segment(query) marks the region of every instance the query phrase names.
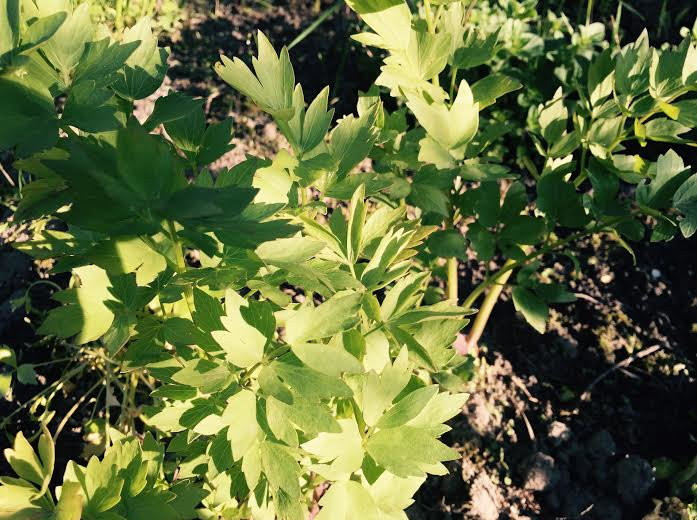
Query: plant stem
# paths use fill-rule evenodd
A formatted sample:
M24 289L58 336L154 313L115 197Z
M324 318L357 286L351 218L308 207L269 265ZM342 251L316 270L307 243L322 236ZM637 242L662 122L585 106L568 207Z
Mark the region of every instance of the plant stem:
M101 386L103 382L100 379L81 396L64 416L57 428L53 437L54 443L57 439L70 418L77 410L80 406L92 392L100 386Z
M573 182L575 188L578 188L584 181L587 177L587 175L585 167L587 159L588 149L585 147L583 147L580 162L579 174L577 178Z
M452 257L447 259L447 286L448 298L453 304L457 305L458 301L458 263L457 258Z
M468 334L466 342L468 349L476 346L483 332L490 317L492 311L500 295L508 280L512 274L513 270L511 269L505 271L501 270L497 275L490 290L485 297ZM513 259L508 259L504 265L504 268L515 263Z
M424 0L424 7L428 32L435 35L435 28L433 19L433 15L431 7L431 0Z
M593 6L594 0L588 0L587 6L586 17L586 25L590 25L592 17Z
M291 51L292 48L300 43L313 32L327 19L342 7L344 4L343 0L339 0L333 5L322 12L312 24L311 24L294 39L286 48ZM320 7L320 6L319 1L316 5L318 12Z
M175 226L174 221L170 220L167 222L169 234L174 246L176 263L176 272L180 274L186 272L187 268L183 253L183 249L178 237ZM193 318L193 293L192 288L187 285L185 291L185 300L190 314Z
M452 102L455 91L457 75L459 68L454 66L452 67L451 68L451 83L449 93L449 99L452 104Z
M123 14L124 0L116 0L115 11L116 9L115 18L115 26L117 30L123 29Z
M9 422L11 418L24 409L39 398L49 393L53 390L58 389L71 378L84 370L87 365L81 364L66 373L59 379L43 390L34 395L34 396L19 406L4 418L0 424L0 429L3 429Z

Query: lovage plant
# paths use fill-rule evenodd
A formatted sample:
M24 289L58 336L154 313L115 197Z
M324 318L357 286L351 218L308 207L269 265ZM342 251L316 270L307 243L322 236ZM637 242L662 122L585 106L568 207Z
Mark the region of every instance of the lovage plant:
M572 248L578 239L596 234L609 236L631 252L629 244L648 235L651 241L670 240L679 231L687 238L695 233L695 189L697 178L673 148L649 155L640 152L649 141L694 146L690 136L696 125L695 100L689 97L697 88L697 45L688 36L677 48L651 48L645 31L635 43L620 46L616 29L611 42L604 41L604 25L589 22L575 30L564 16L549 15L542 35L532 32L530 22L538 18L533 2L500 2L500 7L484 3L479 10L474 3L425 0L417 14L402 0L379 2L352 0L348 2L372 31L353 36L361 43L388 51L372 94L384 88L400 107L377 122L385 137L371 153L376 170L405 179L399 190L386 190L393 198L406 197L425 222L443 227L429 238L426 251L434 257L447 257L447 294L451 301L481 308L467 334L468 346L476 346L498 297L515 272L511 299L533 328L544 333L551 304L573 301L574 295L561 284L542 283L538 274L546 260L563 254L577 263ZM550 55L554 57L552 77L542 76L545 82L559 85L551 99L532 104L542 94L533 88L519 91L517 102L530 108L527 114L510 115L511 109L500 110L498 104L535 78ZM500 259L499 268L463 298L459 297L457 259L467 260L472 254L487 266L492 259ZM508 138L521 144L512 159L501 143ZM512 58L519 55L526 60L527 68Z
M224 59L218 71L272 115L292 145L271 161L253 157L212 177L207 166L230 149L232 121L206 126L201 102L175 93L159 98L149 119L141 123L132 116L133 102L154 93L163 79L167 50L158 48L145 19L114 42L93 26L81 7L74 10L65 2L57 13L42 4L3 3L12 37L6 43L0 87L3 110L12 115L0 143L21 157L14 165L34 178L23 191L16 217L61 224L41 226L20 249L37 257L55 259L54 272L72 271L75 285L54 295L62 305L51 311L39 331L102 350L111 368L157 380L150 405L136 411L147 433L143 445L111 433L103 461L93 458L85 468L71 462L54 496L49 488L53 467L53 442L45 425L37 456L20 432L6 456L19 477L1 480L2 511L19 518L31 514L59 518L139 518L149 513L160 518L305 518L315 489L324 482L332 484L322 499L319 518L400 518L427 474L446 472L442 463L458 455L438 440L463 403L459 358L451 346L469 311L450 302L421 305L430 274L415 268L414 255L434 228L406 218L407 207L393 208L365 197L376 192L373 174L352 174L378 139L379 102L364 106L359 117L345 117L326 135L332 119L325 90L306 108L285 49L278 55L261 33L254 74L241 62ZM309 200L311 187L350 201L345 209ZM67 99L59 113L54 110L55 97ZM197 251L196 267L188 256Z
M610 234L620 241L640 239L648 222L654 239L668 240L679 230L687 237L696 230L696 178L673 150L652 159L625 152L628 140L690 144L689 131L694 127L697 47L689 39L676 49L652 50L645 36L624 48L591 43L592 53L579 52L578 80L529 112L524 127L506 124L495 107L525 84L505 62L498 32L472 26L472 11L460 2L425 2L417 14L400 0L349 2L372 30L356 37L387 52L376 87L361 95L357 113L334 122L327 88L307 104L285 47L279 54L260 32L252 65L225 57L214 68L223 79L272 117L290 146L271 159L250 156L233 167L212 173L210 165L231 149L232 119L207 125L202 101L173 92L156 100L151 116L141 122L133 116L134 103L155 93L164 79L168 50L159 48L147 18L115 37L92 23L86 7L63 2L0 0L0 108L5 116L0 132L0 147L18 156L13 166L29 176L15 218L38 220L32 239L17 246L34 257L55 259L54 272L72 272L72 286L54 295L61 305L51 311L39 331L97 351L111 373L131 375L124 393L133 399L141 380L153 387L148 400L131 411L139 420L123 435L106 426L108 450L85 467L70 462L59 489L49 490L55 464L49 416L36 453L21 432L5 455L18 476L0 479L0 510L12 518L32 516L63 519L173 518L305 519L321 489L319 519L401 519L427 474L442 474L457 452L439 440L465 401L463 386L469 365L452 347L479 298L484 296L468 339L475 344L499 295L515 271L513 301L536 330L544 330L549 304L573 297L560 285L541 283L535 273L549 255L567 252L577 238L596 233ZM458 262L472 251L481 262L501 258L501 267L463 299L458 291ZM541 157L525 161L529 178L500 149L509 129ZM430 269L439 270L438 257L447 258L447 296L437 301ZM393 98L393 112L381 105L381 88ZM529 17L529 3L515 3L516 16Z

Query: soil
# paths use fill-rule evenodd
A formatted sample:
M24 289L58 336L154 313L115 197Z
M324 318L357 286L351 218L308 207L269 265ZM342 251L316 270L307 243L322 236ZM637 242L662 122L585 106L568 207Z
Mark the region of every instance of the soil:
M638 519L654 510L652 499L670 495L666 481L654 478L653 463L660 456L685 464L696 454L697 413L689 405L696 402L697 250L693 242L677 238L665 244L641 244L635 249L636 259L615 244L589 240L579 245L580 272L572 276L570 262L561 257L548 274L549 278L571 277L577 303L556 307L548 334L538 335L515 312L506 292L493 312L489 327L476 353L476 373L463 414L454 419L444 441L460 450L463 459L449 463L450 475L429 478L407 512L410 520L461 519ZM204 97L210 120L234 117L237 148L214 166L219 169L239 162L247 152L267 157L284 143L269 118L243 101L218 79L212 69L217 52L249 60L255 29L262 29L275 45L290 42L317 17L313 2L283 1L264 7L259 4L223 3L216 14L208 3L190 2L190 15L177 32L166 36L172 51L170 72L165 87ZM306 98L312 98L327 83L332 85L331 99L338 116L354 111L357 89L367 89L378 73L376 60L347 38L356 30L356 21L344 6L291 51L298 81L304 85ZM22 238L22 229L9 225L0 236L0 341L21 354L20 363L40 363L69 354L67 345L42 343L34 332L42 313L55 304L49 299L53 289L43 283L31 289L33 312L12 309L10 301L22 297L34 281L48 279L47 267L11 249L11 242ZM37 385L17 384L13 402L0 400L0 418L57 379L66 369L65 363L37 368ZM92 409L88 400L73 417L60 437L59 457L73 457L83 449L81 425ZM60 418L97 379L87 372L60 391L52 405ZM476 261L461 265L462 295L484 276ZM9 433L36 428L29 414L22 411L7 429ZM146 117L153 100L138 105L139 117ZM2 207L1 222L11 221L11 207ZM58 459L56 475L61 475L67 459ZM49 277L65 288L68 277ZM4 460L0 462L0 474L8 474ZM320 1L321 10L333 4Z

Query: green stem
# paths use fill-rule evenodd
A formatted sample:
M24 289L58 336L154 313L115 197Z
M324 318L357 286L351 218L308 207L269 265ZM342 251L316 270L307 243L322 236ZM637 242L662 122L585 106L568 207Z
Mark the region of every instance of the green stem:
M476 346L487 324L493 309L501 293L513 271L511 269L500 272L493 283L493 285L485 297L479 310L472 326L467 336L467 343L468 347L472 347ZM504 267L515 263L513 259L508 259Z
M359 406L353 397L350 400L351 406L353 410L359 432L362 438L365 438L367 425L366 426L365 420Z
M116 0L115 9L116 12L115 17L115 26L117 30L123 29L123 14L124 0Z
M447 286L448 298L453 304L457 305L458 299L458 263L457 258L452 257L447 259Z
M586 17L586 25L590 25L592 17L593 5L594 1L592 0L588 0L587 6Z
M71 378L84 370L87 365L81 364L71 370L49 386L35 395L27 401L15 409L0 422L0 429L3 429L15 415L41 397L57 389Z
M580 162L579 174L574 183L574 187L577 188L582 184L587 177L587 173L585 167L587 159L588 149L585 147L583 147Z
M335 4L328 8L318 16L318 18L303 31L286 47L289 51L295 46L302 42L309 35L316 30L319 25L320 25L343 6L345 1L339 0ZM319 1L316 5L318 12L320 6Z
M176 266L176 272L179 274L186 272L187 268L183 252L183 248L178 238L174 221L170 220L167 221L170 238L172 240L175 254ZM190 314L193 318L193 291L191 287L187 285L185 291L185 300Z
M428 32L435 35L435 28L433 19L433 15L431 7L431 0L424 0L424 7Z
M454 66L452 67L451 68L451 83L449 93L449 98L451 103L452 103L456 85L457 75L459 69L455 66Z

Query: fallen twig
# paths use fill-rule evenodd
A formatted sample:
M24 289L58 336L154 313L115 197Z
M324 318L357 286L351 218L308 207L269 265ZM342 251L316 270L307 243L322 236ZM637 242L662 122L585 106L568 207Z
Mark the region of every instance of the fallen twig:
M624 368L628 366L634 361L648 356L662 349L663 347L659 345L653 345L617 363L608 369L591 382L581 396L581 400L586 401L590 399L590 393L595 385L607 376L616 370Z

